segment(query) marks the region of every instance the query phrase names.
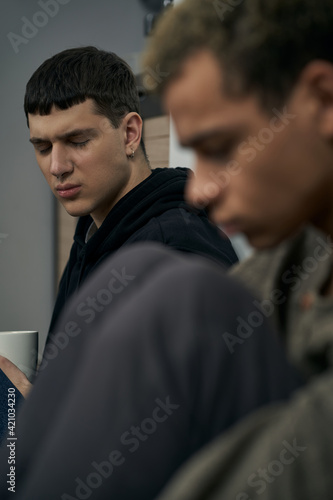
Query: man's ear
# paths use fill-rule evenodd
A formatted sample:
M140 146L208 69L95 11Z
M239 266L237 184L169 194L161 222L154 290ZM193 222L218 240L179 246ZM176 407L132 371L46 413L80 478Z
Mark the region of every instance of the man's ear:
M326 138L332 140L333 138L333 64L327 61L321 60L315 60L308 64L304 69L299 79L299 83L306 89L311 102L317 116L318 131Z
M123 121L125 144L126 149L129 149L127 154L131 154L132 151L136 151L140 144L142 133L142 119L138 113L134 112L130 112L124 117Z

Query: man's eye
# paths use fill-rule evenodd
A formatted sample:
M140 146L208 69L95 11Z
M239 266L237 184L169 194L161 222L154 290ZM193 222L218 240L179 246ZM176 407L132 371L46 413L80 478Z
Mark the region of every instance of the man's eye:
M41 147L37 148L38 153L42 155L44 155L48 153L51 149L51 146L43 146L45 147Z
M209 152L209 156L211 156L213 158L221 158L227 156L228 153L230 152L225 149L217 149Z
M215 148L217 149L212 149L204 151L203 150L203 155L207 158L211 159L212 160L224 160L229 158L231 152L229 148Z
M78 142L70 141L72 146L76 148L80 148L86 146L88 144L89 140L89 139L87 140Z
M229 138L224 138L220 140L208 140L202 143L199 147L199 153L208 160L219 162L223 163L230 160L238 144L237 137L231 137Z

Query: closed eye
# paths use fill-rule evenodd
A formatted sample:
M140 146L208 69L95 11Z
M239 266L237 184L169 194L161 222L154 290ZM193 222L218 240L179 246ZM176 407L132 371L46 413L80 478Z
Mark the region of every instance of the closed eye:
M197 154L204 158L213 162L217 162L222 163L228 162L231 158L236 146L238 145L237 138L231 137L226 138L224 137L222 138L214 136L216 137L206 139L197 143L196 148Z
M53 147L50 145L46 146L46 144L44 147L38 146L39 147L35 146L36 151L40 154L43 155L47 154L51 149Z
M233 151L233 147L230 143L226 145L215 147L210 147L198 148L199 150L197 151L199 155L212 161L223 162L225 162L229 160Z
M87 140L79 142L71 141L68 142L72 145L72 146L76 148L80 148L86 146L88 144L89 140L88 138Z
M197 155L208 160L213 162L224 163L228 162L231 158L240 142L244 136L244 132L243 128L235 127L237 128L227 129L222 127L222 128L204 130L193 137L181 142L184 147L192 147L195 151Z
M36 147L35 148L38 153L42 155L46 155L47 154L51 151L52 147L52 145L51 144L47 144L43 145L39 144L34 146ZM78 142L72 141L69 140L68 142L72 147L77 148L82 148L86 146L88 144L89 140L90 139L87 140Z

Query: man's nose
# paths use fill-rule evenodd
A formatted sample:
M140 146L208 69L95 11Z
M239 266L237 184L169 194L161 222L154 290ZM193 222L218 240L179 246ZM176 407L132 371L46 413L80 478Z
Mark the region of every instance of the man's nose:
M51 154L51 158L50 171L53 176L59 177L67 173L72 172L73 168L73 164L69 158L67 153L61 146L53 145Z
M211 195L211 191L210 187L211 181L204 165L196 157L195 173L191 172L188 178L185 191L185 197L187 202L193 206L198 209L203 209L209 204Z

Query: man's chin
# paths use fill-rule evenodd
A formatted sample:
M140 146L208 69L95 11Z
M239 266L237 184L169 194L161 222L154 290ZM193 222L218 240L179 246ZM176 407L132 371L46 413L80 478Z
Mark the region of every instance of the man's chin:
M56 197L58 202L69 215L73 217L78 217L82 216L87 215L90 213L87 209L87 207L81 206L84 204L79 205L78 200L66 200L60 199Z
M65 206L63 205L64 208L69 215L76 218L88 215L90 214L90 212L86 210L75 209L72 207Z

